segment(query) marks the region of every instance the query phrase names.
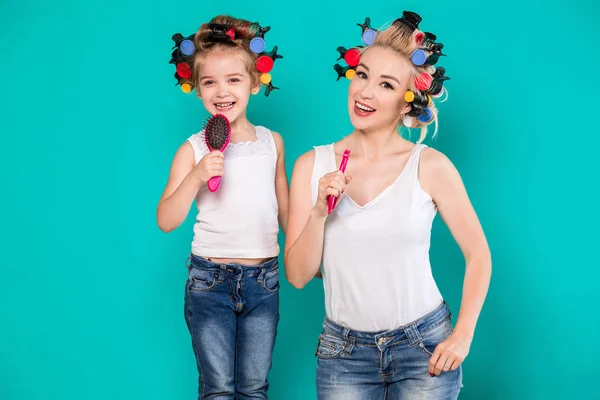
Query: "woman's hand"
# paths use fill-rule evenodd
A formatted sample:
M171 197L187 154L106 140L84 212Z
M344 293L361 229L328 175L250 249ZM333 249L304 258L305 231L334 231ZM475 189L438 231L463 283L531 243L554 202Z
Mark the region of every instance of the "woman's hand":
M429 362L429 372L431 376L439 376L442 372L453 371L459 367L468 355L473 337L464 336L454 332L445 340L437 346Z
M321 217L326 217L328 214L328 196L334 196L338 197L343 194L346 186L352 179L349 175L346 175L340 171L334 171L325 175L319 180L318 197L315 205L313 208L315 215Z

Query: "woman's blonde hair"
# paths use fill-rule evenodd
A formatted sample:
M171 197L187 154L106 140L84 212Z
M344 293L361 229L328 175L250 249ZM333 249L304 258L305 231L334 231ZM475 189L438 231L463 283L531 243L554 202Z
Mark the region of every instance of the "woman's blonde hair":
M422 47L422 41L425 35L433 35L421 32L415 26L405 22L403 18L395 20L387 29L381 30L377 35L372 45L363 49L363 53L372 47L378 47L392 50L406 59L406 65L408 69L408 90L413 93L408 96L411 98L415 97L423 99L428 103L426 107L431 113L431 118L428 122L424 122L416 118L412 118L409 128L421 128L421 134L418 142L422 142L426 138L429 125L433 123L436 127L432 137L436 136L438 128L438 111L431 97L428 93L417 88L417 83L421 84L420 80L425 81L424 86L434 81L436 69L425 64L420 66L415 65L412 61L412 56L414 52ZM400 125L405 125L401 117Z

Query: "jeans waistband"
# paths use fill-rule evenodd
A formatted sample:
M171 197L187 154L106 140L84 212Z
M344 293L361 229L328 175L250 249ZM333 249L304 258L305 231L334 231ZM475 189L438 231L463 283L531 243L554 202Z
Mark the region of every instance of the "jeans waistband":
M446 321L451 319L451 313L447 303L444 301L432 311L420 318L410 323L396 329L387 331L367 332L352 330L336 323L326 317L323 323L323 331L345 339L351 339L357 344L366 344L373 345L379 343L388 343L408 340L412 343L418 341L420 337L419 332L425 332Z
M239 279L241 278L259 276L265 273L278 268L278 257L274 257L260 264L255 265L235 264L233 263L229 264L216 263L192 254L189 258L188 268L192 268L206 270L216 272L224 272L229 277Z

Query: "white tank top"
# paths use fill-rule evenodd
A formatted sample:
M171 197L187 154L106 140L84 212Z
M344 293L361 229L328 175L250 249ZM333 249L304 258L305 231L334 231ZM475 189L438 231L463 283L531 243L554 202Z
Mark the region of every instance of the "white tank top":
M395 329L413 321L435 309L443 300L432 275L429 257L431 227L437 211L432 199L420 186L418 179L418 170L420 154L425 145L417 145L412 152L404 169L393 183L365 206L359 206L347 195L343 195L325 223L324 244L322 261L326 311L327 317L336 323L354 330L370 332ZM317 199L319 179L327 173L338 170L333 145L315 147L315 162L311 181L313 206Z
M256 126L257 141L230 143L224 152L224 171L219 190L213 193L203 184L195 198L198 212L194 226L194 236L192 244L192 254L203 257L228 258L266 258L278 256L280 250L277 239L279 229L278 220L278 205L275 190L275 178L277 158L277 150L271 131L261 126ZM198 163L209 151L204 138L204 130L187 138L194 150L195 162Z

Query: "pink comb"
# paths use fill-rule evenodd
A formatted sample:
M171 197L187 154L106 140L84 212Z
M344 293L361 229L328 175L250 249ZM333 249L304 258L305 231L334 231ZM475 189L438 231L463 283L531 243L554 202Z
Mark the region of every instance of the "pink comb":
M341 172L345 172L347 164L350 154L350 150L346 149L343 154L339 169ZM328 214L330 214L335 207L337 203L338 197L334 196L329 196L328 199Z

